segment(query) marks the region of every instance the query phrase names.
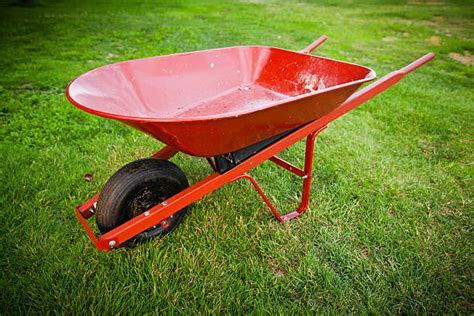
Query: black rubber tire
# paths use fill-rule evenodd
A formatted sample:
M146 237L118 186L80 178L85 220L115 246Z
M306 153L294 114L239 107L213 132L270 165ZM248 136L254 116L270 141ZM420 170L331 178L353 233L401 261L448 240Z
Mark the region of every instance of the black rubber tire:
M183 190L189 186L187 179L183 172L174 164L166 160L154 158L146 158L129 163L116 172L107 182L101 192L97 202L96 211L96 221L99 229L103 235L109 231ZM139 234L121 245L130 248L149 239L172 232L181 222L188 208L184 208L167 219L168 227L166 228L159 224Z

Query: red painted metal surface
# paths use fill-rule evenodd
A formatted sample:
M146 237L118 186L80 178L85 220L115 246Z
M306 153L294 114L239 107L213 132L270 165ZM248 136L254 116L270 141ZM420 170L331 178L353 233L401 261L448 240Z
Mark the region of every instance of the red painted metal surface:
M204 196L229 182L244 178L249 179L278 219L283 221L292 219L298 216L307 208L310 192L312 161L313 157L314 141L318 133L334 120L395 84L407 74L434 58L434 54L430 53L401 69L387 75L353 95L331 112L312 122L300 128L251 157L224 174L214 173L165 201L153 207L145 213L136 217L103 235L99 238L95 237L84 218L87 213L79 210L86 210L95 203L96 197L78 207L76 213L96 247L101 250L108 250L117 246L141 232L163 221L171 215ZM302 200L298 209L285 215L281 216L270 203L254 179L245 173L268 159L304 178ZM305 163L305 168L302 170L274 156L304 137L307 137ZM175 152L169 148L159 151L168 154ZM212 166L214 161L209 160Z
M269 158L269 161L271 161L296 175L300 177L306 176L305 175L305 171L291 164L276 156L274 156Z
M327 36L323 35L320 37L312 43L302 50L300 52L305 54L309 54L310 52L318 47L324 43L328 38Z
M301 203L297 209L284 215L280 215L257 183L255 179L246 173L238 176L231 181L234 182L240 179L245 179L249 180L277 219L282 222L296 218L307 210L309 204L312 174L312 170L314 146L315 139L320 132L327 127L323 127L307 136L306 145L304 171L283 160L275 156L270 157L269 160L300 177L303 178L303 183Z
M234 151L321 117L329 113L351 96L362 84L375 79L375 73L367 67L307 54L327 39L323 36L300 52L261 46L242 46L185 53L127 61L100 67L78 77L69 84L66 93L69 100L78 107L93 114L115 119L145 132L182 152L196 156L209 157Z

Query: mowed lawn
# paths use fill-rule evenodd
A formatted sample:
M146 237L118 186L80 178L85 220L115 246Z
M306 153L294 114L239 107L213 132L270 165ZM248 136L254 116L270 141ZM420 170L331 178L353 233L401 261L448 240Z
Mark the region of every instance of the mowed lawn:
M35 1L33 5L21 6L3 2L0 8L1 203L0 218L0 314L60 312L65 314L222 313L389 313L470 314L474 312L473 269L473 103L474 6L467 2L429 1L231 1ZM172 234L130 250L120 249L107 253L96 251L75 216L73 207L93 196L116 170L132 160L148 156L163 145L123 124L84 113L68 103L63 92L70 79L98 66L130 59L236 45L268 45L297 50L303 48L323 33L330 38L315 54L370 66L381 76L433 50L437 55L436 59L381 95L330 125L317 139L311 204L308 212L296 220L283 224L276 221L248 182L230 184L195 203L182 225ZM280 209L289 211L297 204L301 184L298 179L267 162L251 172ZM193 183L212 172L204 159L180 155L173 158ZM301 165L304 158L304 141L283 152L282 157ZM92 174L92 182L84 181L85 174Z

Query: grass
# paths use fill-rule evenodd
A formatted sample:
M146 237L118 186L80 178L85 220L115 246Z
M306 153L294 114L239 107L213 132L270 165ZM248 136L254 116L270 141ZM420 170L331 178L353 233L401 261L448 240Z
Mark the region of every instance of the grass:
M89 1L41 1L27 6L0 4L0 78L1 132L0 258L1 314L57 312L67 314L170 313L274 313L473 314L473 145L473 68L452 57L474 55L473 5L461 2L339 1L318 2L242 1L238 2L130 1L101 2ZM367 65L382 75L432 50L437 54L436 60L414 73L388 91L330 125L317 139L312 197L309 211L297 220L283 224L276 222L247 182L230 184L193 204L192 211L175 233L131 250L120 249L106 254L95 250L74 215L73 207L98 192L109 176L127 162L152 154L161 145L143 134L117 122L89 115L68 104L63 92L72 78L97 66L128 59L242 44L259 44L295 49L303 48L322 33L331 38L316 54ZM267 162L251 172L283 210L294 207L300 183ZM204 160L179 155L172 160L182 167L192 183L211 172ZM285 158L302 164L304 143L299 143L281 154ZM84 182L85 173L93 174L92 182Z

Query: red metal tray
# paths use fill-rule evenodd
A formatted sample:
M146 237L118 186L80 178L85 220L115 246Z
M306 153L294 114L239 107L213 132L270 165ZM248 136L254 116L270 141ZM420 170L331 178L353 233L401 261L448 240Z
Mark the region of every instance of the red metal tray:
M375 78L375 72L367 67L307 54L313 47L297 52L276 48L260 46L239 46L234 47L200 51L126 61L100 67L81 75L70 83L66 93L69 100L78 107L93 114L115 119L145 132L180 151L196 156L209 157L234 151L308 122L315 120L332 111L354 93L362 84Z

